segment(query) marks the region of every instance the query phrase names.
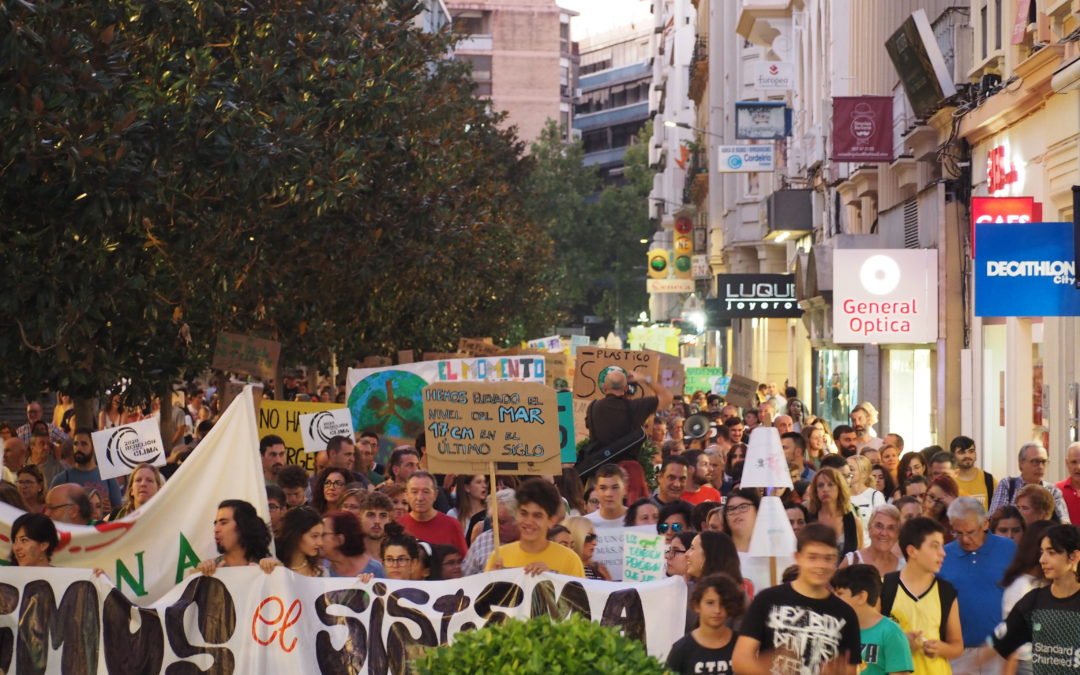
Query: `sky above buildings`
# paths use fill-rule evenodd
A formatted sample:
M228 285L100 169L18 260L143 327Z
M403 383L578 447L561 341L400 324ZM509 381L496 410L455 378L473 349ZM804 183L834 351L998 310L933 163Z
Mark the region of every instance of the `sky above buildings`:
M638 22L651 20L650 0L558 0L558 5L580 13L571 20L571 39L577 40Z

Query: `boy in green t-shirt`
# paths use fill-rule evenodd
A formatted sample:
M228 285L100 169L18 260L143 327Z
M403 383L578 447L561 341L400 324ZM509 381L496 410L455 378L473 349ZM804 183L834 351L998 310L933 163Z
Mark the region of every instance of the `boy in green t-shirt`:
M875 609L882 587L882 581L875 566L864 564L856 564L838 570L833 577L831 584L836 595L854 609L858 617L861 633L863 675L881 675L912 672L914 668L910 647L906 636L898 625Z

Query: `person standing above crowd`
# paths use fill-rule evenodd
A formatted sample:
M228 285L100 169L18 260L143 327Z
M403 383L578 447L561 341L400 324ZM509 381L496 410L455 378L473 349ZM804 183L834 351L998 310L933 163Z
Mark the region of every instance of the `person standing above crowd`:
M1069 514L1060 489L1052 483L1043 480L1049 462L1047 450L1038 442L1028 442L1021 447L1018 459L1020 475L1003 479L999 482L992 498L988 511L993 512L1003 505L1015 503L1016 494L1023 485L1034 484L1041 485L1053 495L1055 503L1055 510L1061 523L1070 523Z

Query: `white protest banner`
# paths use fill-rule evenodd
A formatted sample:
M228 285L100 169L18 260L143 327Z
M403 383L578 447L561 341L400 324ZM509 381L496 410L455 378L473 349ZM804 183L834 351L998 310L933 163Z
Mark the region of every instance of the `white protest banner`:
M422 389L430 383L446 381L469 381L500 382L504 381L545 382L545 357L538 355L520 355L430 360L381 368L349 369L346 382L347 404L351 412L354 431L371 431L390 442L381 446L377 461L385 463L393 446L400 444L412 444L425 427L421 397Z
M320 673L405 673L410 658L424 648L449 643L459 631L480 629L487 624L547 615L561 621L576 613L642 642L649 653L663 660L673 643L682 637L687 591L681 576L635 585L581 579L546 573L530 577L521 570L505 570L448 581L410 582L379 579L365 585L353 578L308 578L280 568L268 575L255 566L219 569L213 577L193 576L174 587L159 602L140 608L137 619L132 616L133 605L106 580L86 570L47 568L13 568L6 570L0 598L0 646L0 671L20 675L27 673L90 675L97 673L287 673L301 675Z
M777 429L773 427L758 426L751 434L747 449L741 483L742 487L767 488L783 488L792 489L793 485Z
M633 528L627 528L624 534L623 580L634 582L646 582L664 578L664 571L665 561L664 557L665 543L664 537L656 533L654 527L651 534L640 533Z
M144 463L160 466L166 465L167 455L160 433L159 421L155 418L150 418L91 433L97 462L102 479L128 475L137 464Z
M562 345L560 335L555 335L537 339L532 339L527 341L527 346L531 348L540 349L544 349L551 352L558 352L562 351Z
M171 589L203 559L217 555L211 527L219 502L226 499L240 499L252 503L262 518L269 520L269 514L258 446L251 387L247 387L195 449L174 475L149 502L123 519L91 526L57 524L61 540L53 555L52 562L59 567L102 568L115 580L123 593L141 603L154 601ZM23 511L0 502L0 560L9 560L11 524ZM5 567L3 576L7 581L13 570Z
M353 436L352 417L348 408L342 407L334 409L299 415L300 428L304 451L310 453L325 450L330 439L336 436L344 436L352 440Z

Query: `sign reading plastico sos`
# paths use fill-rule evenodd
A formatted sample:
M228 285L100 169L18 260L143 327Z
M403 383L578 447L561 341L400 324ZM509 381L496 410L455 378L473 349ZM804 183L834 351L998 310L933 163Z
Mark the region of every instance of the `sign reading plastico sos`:
M937 340L937 252L933 250L885 249L839 249L834 252L833 269L833 329L835 342L843 344L892 343L929 343Z

